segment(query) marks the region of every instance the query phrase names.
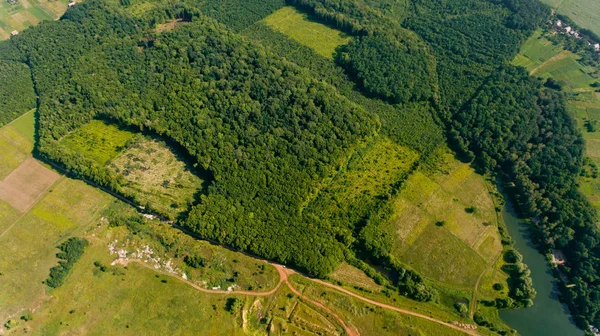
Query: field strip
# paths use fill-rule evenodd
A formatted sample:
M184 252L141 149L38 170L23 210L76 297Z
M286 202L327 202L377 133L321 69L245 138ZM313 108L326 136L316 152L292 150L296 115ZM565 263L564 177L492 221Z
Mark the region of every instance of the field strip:
M64 179L64 175L61 175L53 184L49 186L41 193L38 196L35 200L26 211L21 214L6 230L0 234L0 238L1 238L15 225L26 215L27 215L32 208L37 204L42 197L46 195L49 189L50 189L60 181Z
M571 51L563 50L565 51L560 52L537 67L531 70L530 73L532 75L540 70L557 62L561 60L566 58L571 55Z

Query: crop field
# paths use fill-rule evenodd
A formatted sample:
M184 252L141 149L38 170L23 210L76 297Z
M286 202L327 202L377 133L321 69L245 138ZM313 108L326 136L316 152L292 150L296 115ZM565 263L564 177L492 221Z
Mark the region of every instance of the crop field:
M545 3L556 9L559 14L565 15L572 19L577 25L591 30L600 35L600 2L593 0L541 0Z
M519 53L513 61L512 64L518 66L523 66L529 71L533 70L560 53L564 51L560 46L556 46L550 41L543 37L541 30L537 30L523 45Z
M412 174L404 183L398 198L394 202L395 214L387 224L385 229L396 237L392 253L400 260L430 279L459 288L473 288L480 274L493 264L502 250L498 231L494 204L482 176L476 174L472 168L455 160L450 152L442 154L443 159L435 171L420 170Z
M162 142L154 141L145 137L139 137L128 146L119 156L112 160L109 166L115 172L123 176L126 183L122 186L125 193L129 195L135 195L136 201L140 204L150 204L162 213L175 215L188 209L189 205L194 203L196 194L201 190L203 182L193 171L197 170L193 166L187 164Z
M5 1L0 2L0 40L8 39L13 30L21 31L26 28L35 25L41 21L46 20L54 20L60 17L67 9L68 0L19 0L16 4L12 5Z
M34 306L40 303L46 296L46 286L41 283L48 277L49 268L56 263L56 246L63 240L77 232L83 231L100 221L100 211L109 199L107 195L79 181L63 178L52 187L34 207L34 208L14 222L9 230L5 230L0 239L0 243L3 247L0 251L0 271L3 275L0 284L0 319L17 311L20 306Z
M331 59L337 47L347 43L351 38L339 31L312 20L305 14L298 11L293 7L284 7L265 18L264 21L268 26L313 49L320 55Z
M61 176L59 174L43 166L36 160L30 157L23 162L23 163L0 182L0 198L21 212L27 211L37 200L43 193L47 189Z
M127 142L134 137L134 133L120 129L116 126L99 120L94 120L89 123L77 129L60 140L61 143L74 152L81 154L95 161L101 166L105 165L108 161L116 157L124 148Z
M524 66L532 75L546 78L551 77L566 84L566 89L580 91L591 90L593 89L589 86L597 80L591 76L593 70L579 62L579 56L558 46L553 45L549 40L542 36L541 30L538 30L525 42L519 53L513 61L513 65Z

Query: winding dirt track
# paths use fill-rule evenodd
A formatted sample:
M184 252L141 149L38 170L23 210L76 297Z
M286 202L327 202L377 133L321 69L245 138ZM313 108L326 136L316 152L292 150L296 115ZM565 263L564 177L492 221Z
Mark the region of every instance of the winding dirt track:
M163 271L156 269L148 264L136 259L119 260L119 264L127 265L128 263L135 262L156 272L174 277L183 282L202 292L212 294L234 294L252 296L266 296L274 294L284 282L293 293L302 299L322 309L334 317L341 324L348 336L361 336L357 329L346 324L343 319L321 303L311 299L304 295L291 285L288 279L288 275L295 274L300 274L295 271L278 264L267 262L276 268L280 276L278 284L271 290L264 292L237 290L228 291L222 290L214 290L203 288L191 282ZM306 278L312 281L319 284L333 289L367 303L403 314L425 319L465 333L465 334L477 336L480 335L474 330L469 330L434 318L429 316L393 306L363 297L355 293L338 286L316 279Z

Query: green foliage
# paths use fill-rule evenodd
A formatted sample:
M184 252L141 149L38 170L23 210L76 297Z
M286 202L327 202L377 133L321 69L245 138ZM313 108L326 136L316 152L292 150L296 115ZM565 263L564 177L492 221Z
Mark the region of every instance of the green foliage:
M234 314L243 306L243 302L241 299L237 298L228 298L226 302L225 309L227 311L233 314Z
M468 307L465 303L459 302L454 304L454 308L456 309L459 314L466 317L468 313L469 308Z
M512 249L507 249L504 253L504 257L503 255L504 260L508 263L518 263L522 262L523 259L521 254L515 250L511 248Z
M205 267L205 260L202 256L196 255L186 255L184 258L184 262L189 266L194 268L198 268Z
M81 257L88 242L84 239L75 237L71 237L57 248L62 251L56 254L57 258L61 259L58 265L51 268L49 277L45 282L50 288L57 288L63 284L67 276L77 260Z
M197 6L203 14L213 18L226 25L233 30L238 31L243 29L260 20L284 6L285 0L242 0L224 1L202 0L195 0Z
M36 106L36 95L34 91L30 70L26 64L18 62L0 60L0 126L8 123Z
M433 93L436 82L433 76L435 71L425 47L411 39L407 39L403 41L395 40L383 34L376 34L369 36L360 36L341 48L337 58L338 63L345 68L367 94L379 97L396 104L405 102L427 100L433 97Z

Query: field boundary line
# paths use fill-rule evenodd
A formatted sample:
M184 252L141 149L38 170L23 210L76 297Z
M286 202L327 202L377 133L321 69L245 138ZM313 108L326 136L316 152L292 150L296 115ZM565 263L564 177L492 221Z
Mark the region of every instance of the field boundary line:
M54 183L49 186L43 191L38 196L29 208L18 217L5 231L0 234L0 239L25 216L30 212L33 208L48 192L53 186L57 184L65 178L64 174L60 176Z

